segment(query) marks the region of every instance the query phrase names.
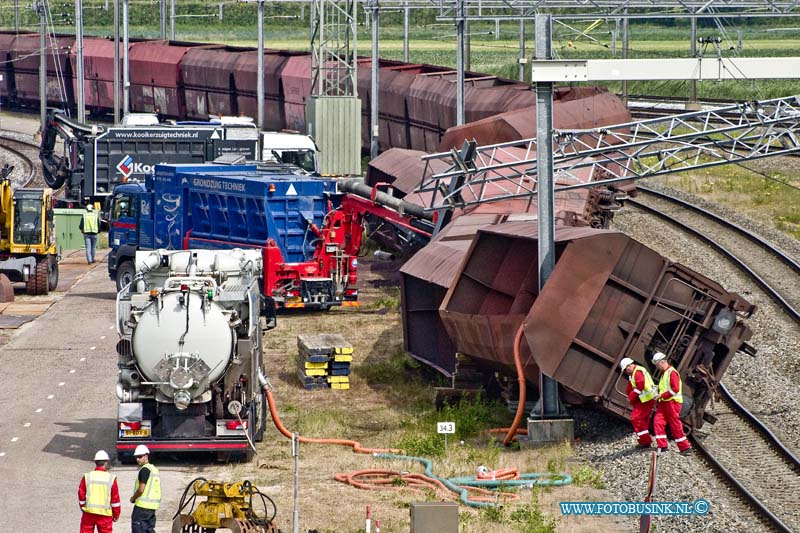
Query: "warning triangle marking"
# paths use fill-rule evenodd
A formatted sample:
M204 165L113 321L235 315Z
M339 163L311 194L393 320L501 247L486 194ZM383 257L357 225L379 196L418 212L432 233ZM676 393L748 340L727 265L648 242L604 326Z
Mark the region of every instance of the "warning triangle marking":
M221 137L219 132L220 131L215 129L210 137L212 139L221 139Z
M291 183L286 193L287 196L296 195L298 194L296 190L293 185Z

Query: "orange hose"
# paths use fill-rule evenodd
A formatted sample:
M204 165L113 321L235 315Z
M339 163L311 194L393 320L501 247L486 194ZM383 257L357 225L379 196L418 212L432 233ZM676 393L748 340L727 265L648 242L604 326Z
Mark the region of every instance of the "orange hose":
M526 392L526 382L524 374L524 369L522 364L520 350L523 333L523 324L521 323L517 331L514 342L514 348L513 352L519 387L519 400L518 405L514 419L503 442L504 446L509 446L512 442L523 417L525 408Z
M335 474L335 480L363 490L408 490L419 492L426 489L445 494L453 494L441 481L419 473L412 473L378 469L368 469L351 472L346 474ZM498 497L503 498L509 501L519 499L519 495L515 493L493 491L485 488L458 485L474 494L468 499L473 502L485 502L494 503ZM398 485L398 480L403 481Z
M298 436L299 442L304 443L327 444L350 446L355 453L371 454L376 453L401 453L401 450L394 449L366 448L362 447L360 443L356 441L343 439L333 439L313 438ZM270 414L276 427L281 434L288 438L292 438L292 433L284 427L278 415L273 395L269 387L265 388Z
M486 472L480 471L475 478L478 480L515 480L520 479L520 473L518 469L514 468L505 468Z
M508 432L510 428L504 428L493 428L486 430L485 429L486 433L493 434L500 433L504 434ZM524 435L528 435L528 430L525 428L520 428L516 430L516 434Z

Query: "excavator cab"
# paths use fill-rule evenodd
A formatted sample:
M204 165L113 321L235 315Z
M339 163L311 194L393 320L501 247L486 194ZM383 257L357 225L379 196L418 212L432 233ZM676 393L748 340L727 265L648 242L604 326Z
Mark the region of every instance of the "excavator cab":
M42 249L46 246L46 235L53 232L47 232L47 209L43 207L43 191L35 189L17 190L13 196L14 212L11 236L12 247L21 246ZM52 215L50 219L52 225ZM52 213L52 209L48 210Z

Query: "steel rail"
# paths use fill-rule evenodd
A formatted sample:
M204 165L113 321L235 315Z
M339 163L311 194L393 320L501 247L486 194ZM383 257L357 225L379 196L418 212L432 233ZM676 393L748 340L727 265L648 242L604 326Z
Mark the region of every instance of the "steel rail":
M22 159L29 168L28 174L23 183L18 187L22 188L27 187L36 177L36 166L33 161L33 159L27 156L19 150L11 147L6 144L8 142L12 142L34 148L38 150L39 146L36 144L0 135L0 147Z
M772 447L782 455L787 462L791 463L794 469L800 473L800 459L770 430L752 413L736 400L722 383L717 386L724 398L738 415L752 425Z
M796 309L775 289L763 278L758 274L743 261L718 242L694 228L685 224L673 217L661 212L657 209L632 199L628 199L627 202L647 212L655 215L681 228L681 230L694 236L706 243L746 272L760 287L784 309L795 321L800 322L800 310ZM779 253L768 243L763 244L777 257Z
M681 207L698 213L744 236L753 242L760 245L775 255L779 260L799 274L800 274L800 264L790 257L780 249L774 246L761 237L738 225L708 210L684 200L654 189L643 186L637 186L638 190L661 199L680 205Z
M716 459L712 453L696 438L690 435L694 447L700 452L703 457L724 480L734 487L737 492L765 519L770 522L775 531L779 531L783 533L791 533L794 531L785 524L767 508L764 505L759 499L740 483L738 479Z
M789 305L768 283L723 246L690 226L652 207L633 200L627 200L639 208L656 215L707 243L731 260L755 279L758 284L789 313L796 322L800 323L800 313ZM738 492L776 531L789 532L794 531L776 516L726 468L720 463L709 449L703 445L695 435L689 435L695 447L718 474ZM698 213L760 245L796 272L800 272L800 265L767 241L738 225L700 207L667 194L640 186L641 191ZM796 471L800 474L800 459L771 431L753 414L734 398L721 382L717 388L734 413L755 429L761 438Z

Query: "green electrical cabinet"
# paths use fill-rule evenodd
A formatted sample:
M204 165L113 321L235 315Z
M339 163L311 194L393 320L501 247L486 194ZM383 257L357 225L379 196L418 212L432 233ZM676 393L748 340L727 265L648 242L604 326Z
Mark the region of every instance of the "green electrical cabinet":
M54 209L56 238L60 250L74 250L85 248L83 235L79 229L79 225L84 213L84 209L73 209L59 208Z

